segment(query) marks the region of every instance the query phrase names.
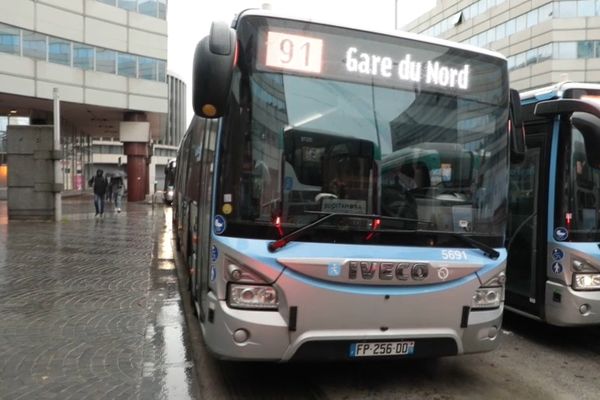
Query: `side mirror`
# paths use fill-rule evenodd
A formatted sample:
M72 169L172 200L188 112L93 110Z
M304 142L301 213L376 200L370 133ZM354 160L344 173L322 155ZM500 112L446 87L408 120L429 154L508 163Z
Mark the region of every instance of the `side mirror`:
M517 163L522 162L525 157L526 149L524 124L521 111L521 107L520 96L517 90L513 89L510 89L510 94L509 105L510 111L509 116L510 120L509 129L511 162Z
M571 121L572 125L578 129L582 134L584 138L585 150L588 164L595 169L600 169L600 118L592 114L581 112L575 112L572 114Z
M218 118L222 116L225 110L230 89L232 75L236 60L237 50L236 32L223 22L212 23L210 34L199 42L195 51L193 65L192 90L192 103L195 115L205 118Z

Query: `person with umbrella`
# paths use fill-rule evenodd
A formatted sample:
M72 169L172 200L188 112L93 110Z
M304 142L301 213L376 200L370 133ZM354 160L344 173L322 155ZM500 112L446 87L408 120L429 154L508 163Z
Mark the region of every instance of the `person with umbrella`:
M114 201L115 209L119 214L121 211L121 205L124 188L124 182L123 175L120 171L113 174L111 178L111 187L113 199Z

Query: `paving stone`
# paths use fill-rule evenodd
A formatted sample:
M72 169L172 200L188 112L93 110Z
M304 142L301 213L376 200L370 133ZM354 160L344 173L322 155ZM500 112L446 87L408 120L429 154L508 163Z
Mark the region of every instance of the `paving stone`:
M178 285L171 252L165 248L165 243L170 244L169 209L141 204L127 204L121 215L106 213L104 219L94 219L91 199L75 199L63 204L64 219L61 223L41 222L5 221L6 201L0 204L0 248L0 399L177 399L195 398L196 386L193 370Z

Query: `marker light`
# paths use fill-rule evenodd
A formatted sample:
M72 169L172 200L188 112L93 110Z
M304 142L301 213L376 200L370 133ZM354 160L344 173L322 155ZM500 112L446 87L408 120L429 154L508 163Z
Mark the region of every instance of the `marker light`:
M264 285L250 285L230 284L228 290L228 305L233 308L248 309L271 310L276 310L278 307L278 303L277 292L273 287Z
M573 276L572 286L574 290L600 290L600 273L575 273Z
M252 284L263 284L268 283L250 268L239 262L227 258L227 280L230 282Z
M586 269L586 264L581 261L577 260L573 260L572 265L574 270L578 272L580 272Z
M280 236L284 236L284 232L282 228L281 216L276 216L273 222Z
M214 105L210 104L206 104L202 106L202 111L207 117L211 117L215 116L217 111Z
M374 233L374 231L376 231L380 228L381 224L381 219L377 218L373 220L371 227L371 232L369 232L366 238L367 241L371 239L373 237Z

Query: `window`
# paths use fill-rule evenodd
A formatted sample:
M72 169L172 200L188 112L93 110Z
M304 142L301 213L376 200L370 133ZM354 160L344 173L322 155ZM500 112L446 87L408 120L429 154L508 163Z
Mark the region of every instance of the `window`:
M590 41L580 41L578 42L577 43L577 58L593 58L594 56L594 42Z
M576 17L577 15L577 1L561 1L556 3L555 4L555 8L557 5L558 9L558 14L557 16L561 18Z
M463 19L463 15L462 11L460 12L459 12L450 17L451 24L454 26L461 24Z
M522 68L526 66L526 54L524 53L519 53L521 54L517 54L515 58L515 67L518 68Z
M157 0L139 0L139 13L146 15L153 16L151 17L156 17L158 12L158 7Z
M496 40L500 40L506 37L506 35L505 28L506 28L505 24L500 24L500 25L496 27L496 31L495 36L496 36Z
M526 21L527 17L526 14L524 14L516 18L516 28L515 32L519 32L525 29L526 27Z
M47 44L47 37L44 35L38 33L23 31L23 56L34 58L40 60L46 60Z
M508 69L511 70L515 69L515 57L510 57L509 56L507 66L508 64Z
M118 55L118 74L122 76L131 77L136 77L137 75L136 60L136 56L128 54L124 54L120 53Z
M577 58L577 42L561 42L559 43L555 43L555 50L556 58L561 59L573 59Z
M0 24L0 52L13 54L20 55L20 30L6 25Z
M118 7L129 11L137 11L137 0L118 0Z
M538 10L531 10L527 15L527 28L530 28L538 23Z
M552 44L550 43L548 44L543 46L539 48L538 55L538 62L541 62L545 60L553 58L552 57Z
M478 14L481 14L485 12L487 8L487 0L480 0L478 3Z
M97 0L99 1L106 4L113 6L117 5L116 4L116 0Z
M516 31L516 24L515 19L511 19L506 22L506 35L509 36L515 33Z
M495 41L496 40L497 40L496 36L496 32L495 28L493 28L487 31L487 43L490 43Z
M167 7L167 0L158 0L158 17L162 19L166 19Z
M92 47L77 43L73 43L73 66L79 68L86 70L94 70L94 48Z
M116 74L116 52L111 50L101 49L96 49L96 71L109 73Z
M48 50L49 48L48 60L53 63L61 64L71 66L71 42L61 39L49 37L48 42Z
M538 53L537 49L532 49L526 52L526 63L527 65L531 65L537 63L537 53Z
M162 61L158 61L158 81L162 82L166 82L166 62Z
M138 61L139 65L139 78L144 79L153 80L157 80L157 61L154 59L142 57L139 57Z
M549 3L539 8L538 19L540 23L544 21L552 18L553 9L552 4L553 3Z
M578 3L578 13L577 11L578 16L583 16L585 17L590 16L594 16L595 12L595 1L593 0L580 0Z

